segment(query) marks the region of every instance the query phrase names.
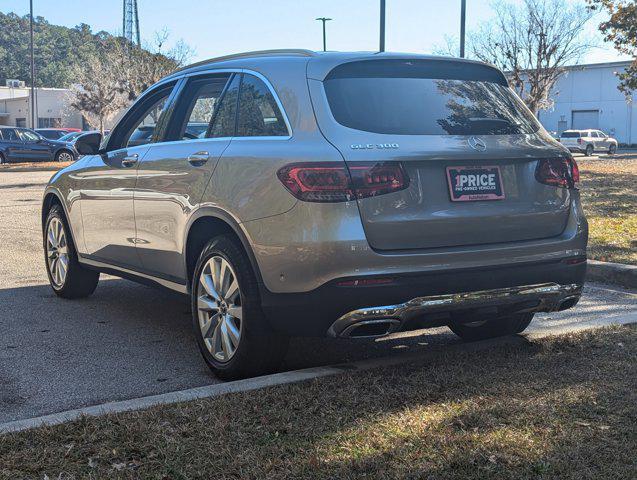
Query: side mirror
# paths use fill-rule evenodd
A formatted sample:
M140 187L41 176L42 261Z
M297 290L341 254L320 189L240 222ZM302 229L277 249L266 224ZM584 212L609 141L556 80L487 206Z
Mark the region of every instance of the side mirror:
M75 148L80 155L94 155L98 153L99 149L102 139L102 135L99 133L93 133L91 134L83 135L79 137L76 140L74 144Z

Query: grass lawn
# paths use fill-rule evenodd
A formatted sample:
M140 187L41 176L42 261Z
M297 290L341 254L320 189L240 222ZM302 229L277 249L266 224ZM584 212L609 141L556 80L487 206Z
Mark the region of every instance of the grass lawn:
M637 264L637 153L610 156L604 155L597 159L589 160L579 156L576 159L580 167L582 182L582 199L590 230L589 257L596 260L633 264Z
M208 478L283 479L419 478L436 479L637 479L637 327L627 326L496 347L478 352L445 352L427 362L361 372L200 401L77 421L69 424L0 436L0 478L138 478L181 479Z

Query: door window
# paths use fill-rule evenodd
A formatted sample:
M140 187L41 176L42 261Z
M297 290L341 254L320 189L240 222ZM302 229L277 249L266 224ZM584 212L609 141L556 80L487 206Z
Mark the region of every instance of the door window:
M598 136L597 132L591 131L593 132L589 132L589 137L596 138L598 138Z
M281 112L271 92L262 80L252 75L245 74L241 86L239 105L237 136L288 136L289 133Z
M231 74L224 74L190 79L179 99L167 133L167 139L174 140L188 140L206 138L211 123L215 113L218 109L221 96L225 86Z
M37 134L36 134L30 131L26 130L20 130L19 133L20 136L24 142L35 142L41 139L40 138Z
M108 139L107 150L110 151L126 147L132 147L142 145L161 140L159 130L161 126L168 100L176 82L171 82L170 84L161 86L146 95L132 107L117 125Z
M9 128L7 129L2 129L2 136L3 140L10 141L19 141L19 138L17 134L16 130Z
M235 135L236 119L236 109L241 79L241 75L235 75L222 98L220 104L213 120L213 124L210 130L209 137L231 137Z

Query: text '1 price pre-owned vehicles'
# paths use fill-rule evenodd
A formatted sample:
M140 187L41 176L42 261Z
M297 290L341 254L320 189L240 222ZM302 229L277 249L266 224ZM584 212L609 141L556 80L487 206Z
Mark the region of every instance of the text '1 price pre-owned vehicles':
M61 298L85 297L94 292L101 271L191 295L193 325L199 349L210 368L221 378L235 378L273 371L284 356L289 336L376 337L399 331L446 325L463 338L469 340L522 332L536 313L566 309L578 303L585 274L587 230L578 192L579 173L570 153L547 133L509 87L503 74L493 67L473 61L392 53L321 53L293 50L242 54L202 62L169 75L141 95L101 144L76 142L82 159L53 176L45 192L42 214L46 260L51 286Z

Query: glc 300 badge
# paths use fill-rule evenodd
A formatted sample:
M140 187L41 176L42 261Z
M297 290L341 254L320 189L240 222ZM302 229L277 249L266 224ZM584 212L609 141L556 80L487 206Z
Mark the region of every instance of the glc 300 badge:
M350 148L355 150L376 149L398 149L399 145L396 143L381 143L377 144L370 143L366 144L350 144Z

